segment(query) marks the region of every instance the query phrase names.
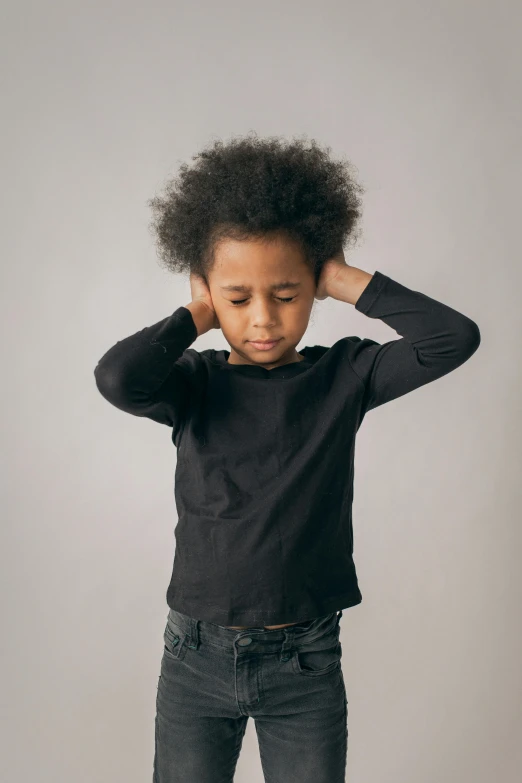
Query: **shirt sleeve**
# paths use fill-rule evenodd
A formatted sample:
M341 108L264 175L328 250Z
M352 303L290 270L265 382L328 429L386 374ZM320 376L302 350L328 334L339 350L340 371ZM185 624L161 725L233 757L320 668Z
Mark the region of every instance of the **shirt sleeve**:
M94 370L95 381L98 389L104 398L121 410L136 416L146 417L171 427L178 428L183 422L190 397L197 379L197 352L190 351L191 357L184 353L197 337L197 329L190 310L180 306L170 316L119 341L102 356Z
M479 346L481 338L479 328L473 320L450 307L420 292L412 290L377 270L355 304L355 309L369 317L381 319L403 338L381 344L369 338L348 338L350 345L349 358L353 369L365 387L363 402L363 413L399 397L439 378L457 368L473 355Z

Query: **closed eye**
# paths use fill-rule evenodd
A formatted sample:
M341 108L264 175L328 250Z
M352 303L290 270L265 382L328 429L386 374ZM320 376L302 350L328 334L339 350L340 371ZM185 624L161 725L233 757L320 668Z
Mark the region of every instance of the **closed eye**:
M289 303L295 299L297 297L290 297L286 298L276 297L279 301L286 303ZM248 300L246 299L242 299L244 300L229 300L232 304L237 306L238 305L242 304Z

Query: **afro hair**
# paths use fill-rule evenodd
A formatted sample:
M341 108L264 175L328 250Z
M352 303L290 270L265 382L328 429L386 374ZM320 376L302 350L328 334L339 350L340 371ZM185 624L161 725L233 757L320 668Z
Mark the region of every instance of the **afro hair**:
M153 216L150 226L157 238L157 255L162 266L174 273L196 273L206 280L214 261L214 251L220 239L263 239L281 235L298 242L318 282L323 263L358 236L355 228L360 215L362 187L353 176L351 163L345 160L335 161L329 157L330 147L321 149L315 140L307 141L306 137L287 140L274 136L261 139L252 131L245 137L234 137L226 143L216 140L191 158L196 162L192 167L183 162L176 176L167 181L163 194L148 200Z

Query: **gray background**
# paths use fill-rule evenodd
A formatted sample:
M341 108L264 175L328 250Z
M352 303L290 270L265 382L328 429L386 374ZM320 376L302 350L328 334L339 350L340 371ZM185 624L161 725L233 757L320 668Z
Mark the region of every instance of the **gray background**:
M1 527L2 781L58 783L141 783L152 778L155 698L167 609L165 598L174 552L173 448L168 428L118 412L98 394L92 373L98 358L117 340L168 315L191 298L188 280L165 273L157 263L146 203L178 166L211 140L255 130L261 135L309 135L354 162L365 187L363 236L346 261L369 272L380 271L465 313L479 324L483 341L476 356L453 373L369 414L358 436L354 500L355 558L364 603L343 613L343 665L349 700L349 783L516 782L522 772L521 711L520 336L521 12L516 2L263 2L4 2L2 14L2 451L3 523ZM330 298L318 304L302 344L327 344L352 333L386 342L397 333ZM254 723L250 720L236 774L237 783L262 781ZM213 331L196 340L197 349L228 347L221 332Z

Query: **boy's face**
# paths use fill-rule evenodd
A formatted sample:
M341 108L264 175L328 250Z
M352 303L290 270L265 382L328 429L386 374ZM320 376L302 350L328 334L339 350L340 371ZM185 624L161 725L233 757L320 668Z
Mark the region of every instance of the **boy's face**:
M231 348L228 363L258 365L268 369L284 364L303 360L295 349L307 328L316 290L314 274L305 261L299 246L291 240L279 237L268 240L220 240L215 251L215 262L208 276L208 282L214 307L223 333ZM264 350L254 344L256 340L277 340L275 345Z

